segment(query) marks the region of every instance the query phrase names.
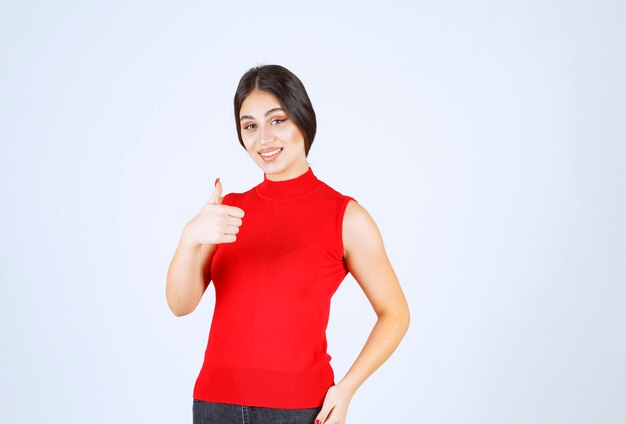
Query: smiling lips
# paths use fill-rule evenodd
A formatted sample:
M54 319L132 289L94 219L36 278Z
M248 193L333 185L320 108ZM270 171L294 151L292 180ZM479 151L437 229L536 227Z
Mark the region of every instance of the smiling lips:
M283 148L266 148L268 149L263 149L258 152L261 156L263 160L267 162L275 160L280 154L282 152Z

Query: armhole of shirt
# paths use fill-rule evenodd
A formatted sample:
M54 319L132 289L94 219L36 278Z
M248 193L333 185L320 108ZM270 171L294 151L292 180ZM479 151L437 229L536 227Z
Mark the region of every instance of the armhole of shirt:
M350 200L353 200L358 203L357 200L350 196L344 195L341 201L339 211L338 231L339 249L339 257L343 260L344 245L343 240L343 220L345 215L345 211Z

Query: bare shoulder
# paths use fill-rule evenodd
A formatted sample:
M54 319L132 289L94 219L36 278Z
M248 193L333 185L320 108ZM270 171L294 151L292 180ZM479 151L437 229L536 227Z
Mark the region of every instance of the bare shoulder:
M347 204L343 219L342 228L342 236L344 248L344 255L347 259L352 252L363 249L380 247L382 244L382 238L379 229L374 220L366 208L354 200L350 200Z
M345 210L343 221L343 228L349 230L356 226L357 227L367 225L370 220L373 224L373 219L367 210L359 203L351 199L348 203Z

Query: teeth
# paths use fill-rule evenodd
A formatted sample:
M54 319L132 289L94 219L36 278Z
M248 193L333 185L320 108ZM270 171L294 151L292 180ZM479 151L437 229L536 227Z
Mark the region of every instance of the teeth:
M271 156L279 152L282 149L277 149L277 150L270 152L265 153L261 153L262 156L266 157Z

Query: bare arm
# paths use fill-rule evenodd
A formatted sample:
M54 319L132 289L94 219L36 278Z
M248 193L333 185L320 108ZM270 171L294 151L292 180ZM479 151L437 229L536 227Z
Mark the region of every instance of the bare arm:
M185 229L183 233L177 247L173 258L168 269L166 287L166 295L168 304L172 312L178 317L186 315L194 311L211 280L210 269L213 255L217 248L215 244L205 245L189 242L186 236Z
M361 287L372 306L378 318L369 336L356 360L341 381L328 390L323 407L318 416L321 423L345 423L349 404L354 394L362 383L391 356L408 330L410 315L407 302L396 275L387 256L379 229L367 211L358 202L350 201L346 208L343 221L343 236L345 261L350 272Z
M166 294L168 305L173 313L179 317L193 312L199 303L211 280L210 270L213 257L219 243L232 243L236 241L236 236L242 223L244 211L238 207L221 204L225 196L221 197L222 186L218 178L215 189L210 198L197 215L189 222L185 226L167 273Z
M350 272L361 287L372 306L378 318L362 350L353 365L341 381L341 384L353 392L378 368L386 361L397 347L408 329L410 318L408 304L385 250L382 237L376 224L367 211L358 203L349 201L344 219L344 239L345 259Z

